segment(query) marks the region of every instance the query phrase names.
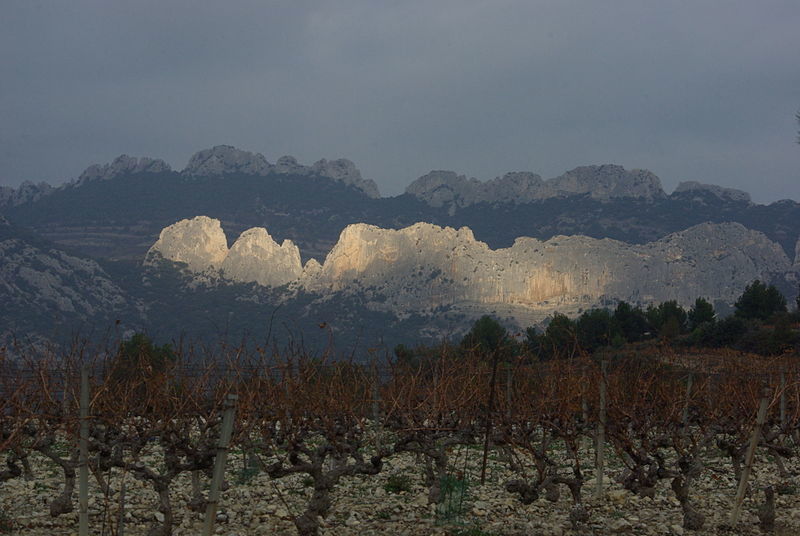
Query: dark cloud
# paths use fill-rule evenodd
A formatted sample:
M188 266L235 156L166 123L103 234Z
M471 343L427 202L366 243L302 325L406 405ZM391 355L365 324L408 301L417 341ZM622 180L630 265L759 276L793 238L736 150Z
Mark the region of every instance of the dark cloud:
M749 190L758 201L800 197L800 156L794 115L800 106L800 32L800 3L788 2L545 2L505 1L375 2L371 0L334 2L219 2L171 1L38 3L28 0L5 2L0 30L0 183L14 185L26 179L58 182L75 176L91 163L108 161L120 153L161 157L180 169L195 150L223 143L261 152L271 160L289 153L304 161L343 156L351 159L388 194L399 193L412 180L431 169L447 168L486 180L510 170L531 170L548 177L585 163L614 163L653 170L669 190L682 180L696 180Z

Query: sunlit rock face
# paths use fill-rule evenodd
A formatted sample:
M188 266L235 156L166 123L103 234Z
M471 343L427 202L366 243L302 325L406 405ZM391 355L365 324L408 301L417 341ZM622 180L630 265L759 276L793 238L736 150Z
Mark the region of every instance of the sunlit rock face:
M162 259L186 264L189 270L196 272L201 272L210 269L220 269L228 253L227 241L219 221L205 216L198 216L194 218L182 220L162 230L158 240L148 251L145 258L145 265L153 264Z
M458 230L421 223L398 231L357 224L347 227L325 261L318 277L305 283L316 290L377 287L401 307L416 303L436 305L469 302L551 309L594 306L604 300L622 300L645 303L675 299L684 304L691 304L699 295L733 302L744 286L755 279L790 270L790 262L780 247L760 233L748 230L738 224L703 224L646 245L631 245L608 239L599 240L582 236L556 237L546 241L522 237L511 248L492 250L475 238L467 227Z
M694 181L686 181L678 184L673 193L707 192L712 194L722 200L738 201L751 203L751 198L749 194L743 191L737 189L721 187L716 185L704 184Z
M421 222L398 231L365 224L348 225L322 264L311 258L302 268L298 248L288 240L279 246L262 227L251 229L242 234L228 253L223 247L225 240L218 221L203 217L182 221L166 229L151 250L164 258L188 263L193 271L220 267L223 278L269 286L290 285L323 295L334 291L368 296L368 307L402 315L433 311L442 306L469 314L500 311L506 316L518 318L522 326L557 311L572 315L592 307L613 305L619 299L644 305L673 299L687 307L698 297L732 303L753 279L767 280L792 271L792 263L779 245L737 223L702 224L645 245L633 245L609 239L596 239L583 236L559 236L543 241L522 236L509 248L493 250L475 238L469 228L454 229Z
M435 207L447 206L464 207L479 203L522 203L555 197L586 195L599 200L628 197L652 200L665 196L658 177L648 171L635 169L629 171L618 165L581 166L553 179L544 180L538 175L527 172L515 172L484 182L448 171L434 171L414 181L405 191Z
M80 175L76 185L80 185L95 180L109 180L119 175L141 173L158 173L171 171L171 167L163 160L144 157L137 158L126 155L121 155L115 159L110 163L102 165L96 164L89 167Z
M271 166L264 156L258 153L243 151L229 145L219 145L212 148L199 151L192 156L182 173L191 176L221 176L226 174L237 173L248 175L265 175L270 171Z
M252 228L242 233L230 249L221 266L223 276L232 280L244 282L255 282L263 286L280 286L295 280L299 278L303 270L299 250L290 240L284 240L280 246L276 243L264 228Z

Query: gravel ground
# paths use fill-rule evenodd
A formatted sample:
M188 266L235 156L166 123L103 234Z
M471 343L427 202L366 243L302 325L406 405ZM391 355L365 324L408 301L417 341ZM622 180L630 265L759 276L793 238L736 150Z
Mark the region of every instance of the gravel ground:
M681 509L666 479L659 484L655 498L641 498L626 491L612 479L621 471L613 457L608 463L606 490L602 497L592 497L593 479L584 484L585 507L591 512L588 523L574 531L568 516L572 505L565 486L557 503L549 502L543 496L527 507L504 489L504 484L515 476L494 458L490 463L486 485L479 485L480 449L462 448L451 451L451 463L466 475L466 495L451 494L452 511L443 512L443 506L429 505L420 463L410 454L396 455L387 460L383 471L378 476L343 479L336 490L330 515L323 521L322 535L536 535L543 536L605 534L663 535L700 534L761 534L755 512L763 500L762 488L768 484L782 484L784 493L776 495L776 535L800 535L800 491L795 491L800 467L793 459L786 465L792 475L788 481L779 480L775 464L760 453L757 457L740 524L734 529L719 528L728 520L736 487L729 464L713 450L704 460L707 467L692 493L695 507L707 517L702 531L683 531ZM309 480L300 474L274 481L263 472L243 469L243 456L234 452L229 460L227 478L230 486L222 495L216 532L225 536L295 534L290 515L302 511L302 504L310 493ZM74 497L76 511L53 519L48 514L48 503L61 489L61 473L51 462L37 455L32 455L35 478L28 481L19 478L0 484L0 523L11 521L14 527L7 534L35 536L77 535L77 491ZM124 536L144 535L157 515L156 495L149 486L115 470L108 480L116 490L125 481ZM94 480L90 478L90 534L113 534L108 525L119 518L119 494L104 498ZM191 492L190 476L183 474L171 491L177 522L174 535L199 535L203 516L185 508ZM387 491L389 478L406 482L407 491ZM590 460L586 459L586 475L593 474Z

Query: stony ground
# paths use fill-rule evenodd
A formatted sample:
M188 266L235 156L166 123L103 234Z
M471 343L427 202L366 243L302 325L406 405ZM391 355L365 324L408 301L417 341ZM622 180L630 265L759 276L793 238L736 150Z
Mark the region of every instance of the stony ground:
M637 497L622 489L612 478L621 471L613 459L609 463L607 487L602 497L593 497L594 480L584 484L585 505L591 513L587 524L575 531L567 518L572 504L565 487L558 502L552 503L542 497L530 505L523 505L504 489L504 483L515 477L492 455L486 485L479 485L480 449L462 448L451 451L453 475L462 470L467 482L463 495L458 487L448 497L448 506L427 504L427 489L423 486L421 465L413 455L397 455L388 460L382 473L373 477L359 477L343 480L335 494L331 513L323 522L323 534L348 536L367 535L536 535L540 536L604 534L684 535L681 510L666 480L660 483L654 499ZM789 480L779 480L775 464L762 453L757 458L741 522L734 530L720 528L729 518L736 486L729 465L712 450L705 460L707 469L693 493L696 507L707 516L705 529L694 534L760 534L755 513L763 498L762 488L768 483L780 485L783 493L777 496L776 535L800 535L800 486L795 492L800 466L793 462L787 465L792 475ZM234 452L229 460L227 478L231 486L223 493L216 532L227 536L295 534L290 515L298 513L310 492L310 481L300 475L273 481L265 473L244 467L242 456ZM77 512L51 519L46 504L61 490L60 472L44 458L33 458L35 478L29 481L17 479L0 484L0 526L13 524L5 533L25 536L77 535ZM109 481L116 490L125 481L124 535L130 536L144 535L157 515L155 492L130 476L114 472ZM90 483L90 533L114 535L120 514L118 494L104 498L93 479ZM199 535L203 517L185 508L191 489L188 474L171 490L178 522L174 535ZM591 474L591 462L587 459L587 474Z

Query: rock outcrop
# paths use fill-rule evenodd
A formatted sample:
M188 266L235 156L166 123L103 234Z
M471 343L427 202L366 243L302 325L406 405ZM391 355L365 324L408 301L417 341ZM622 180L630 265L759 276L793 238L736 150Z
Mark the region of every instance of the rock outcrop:
M353 163L346 159L328 160L322 159L309 166L302 165L292 156L281 156L274 165L270 164L262 154L243 151L225 144L194 153L182 174L195 177L208 176L217 177L235 173L248 175L263 176L274 174L306 176L317 176L334 180L357 188L373 199L380 197L377 185L370 179L364 179Z
M220 269L228 253L227 240L218 220L202 216L198 216L194 218L182 220L162 230L158 240L148 251L145 258L145 265L152 265L162 259L186 264L188 269L194 272L202 272L210 269L215 270Z
M212 148L199 151L192 156L182 173L191 176L220 176L232 173L238 173L248 175L265 175L269 173L272 167L263 155L240 150L228 145L219 145Z
M419 224L397 231L360 224L348 227L326 259L318 279L306 283L316 290L378 287L401 309L420 303L433 306L462 303L517 306L531 309L564 310L592 307L606 301L624 300L644 304L674 299L687 306L699 295L732 303L752 279L763 279L791 270L791 263L781 248L761 234L734 223L726 224L702 224L646 245L631 245L608 239L595 239L582 236L558 237L545 241L522 237L511 248L492 250L485 244L475 240L468 228L455 229Z
M123 154L113 160L111 163L102 165L95 164L87 168L79 177L75 185L81 185L87 182L98 180L109 180L124 174L151 173L159 173L171 171L171 167L164 161L160 159L153 159L146 157L133 157Z
M665 197L659 178L647 170L634 169L629 171L618 165L580 166L556 178L544 180L538 175L527 172L508 173L490 181L484 182L448 171L433 171L415 181L406 189L406 193L414 196L433 206L464 207L479 203L523 203L555 197L565 197L577 195L585 195L604 201L614 198L637 198L649 200Z
M729 188L708 184L704 184L694 181L687 181L679 183L673 193L675 194L699 192L707 192L722 200L729 201L750 203L751 199L750 195L743 191L737 189Z
M779 245L737 223L702 224L641 246L582 236L560 236L544 241L522 236L509 248L493 250L475 238L469 228L454 229L421 222L398 231L365 224L348 225L322 265L312 259L301 269L299 250L288 240L279 247L262 227L245 231L220 263L223 250L218 247L214 263L204 247L201 263L192 247L213 230L215 244L225 243L218 221L200 217L168 227L152 250L167 259L187 262L190 257L199 268L220 267L224 278L273 286L291 283L321 295L336 292L370 295L370 307L402 315L430 311L442 306L466 312L493 311L521 319L520 324L556 311L572 314L591 307L612 304L620 300L643 304L675 300L688 307L699 296L732 303L753 279L769 280L792 271L792 263Z
M147 253L144 262L146 266L156 265L163 260L185 264L190 272L219 274L229 280L248 283L254 282L264 286L280 286L298 279L303 272L299 249L289 239L278 245L264 228L253 228L243 232L229 250L226 237L218 220L203 216L191 219L182 220L162 230L158 240Z
M141 324L143 318L140 305L128 294L93 260L74 256L37 240L29 240L29 233L17 233L13 225L3 224L0 217L0 304L0 346L14 340L40 342L63 341L75 336L88 337L92 331L105 331L114 327L115 319Z
M380 194L376 183L371 179L364 179L361 174L352 161L345 159L338 159L329 161L325 159L321 159L311 166L311 170L314 174L332 179L353 186L372 198L379 198Z
M800 274L800 238L799 236L796 244L795 251L794 268L798 273L799 276Z
M280 246L276 243L264 228L252 228L242 233L230 249L221 266L223 276L232 280L244 282L254 282L264 286L281 286L297 279L303 274L299 249L289 240L284 240Z
M0 185L0 206L13 207L19 206L28 203L37 201L43 197L53 192L54 188L45 182L35 183L28 181L23 181L18 188L4 187Z

